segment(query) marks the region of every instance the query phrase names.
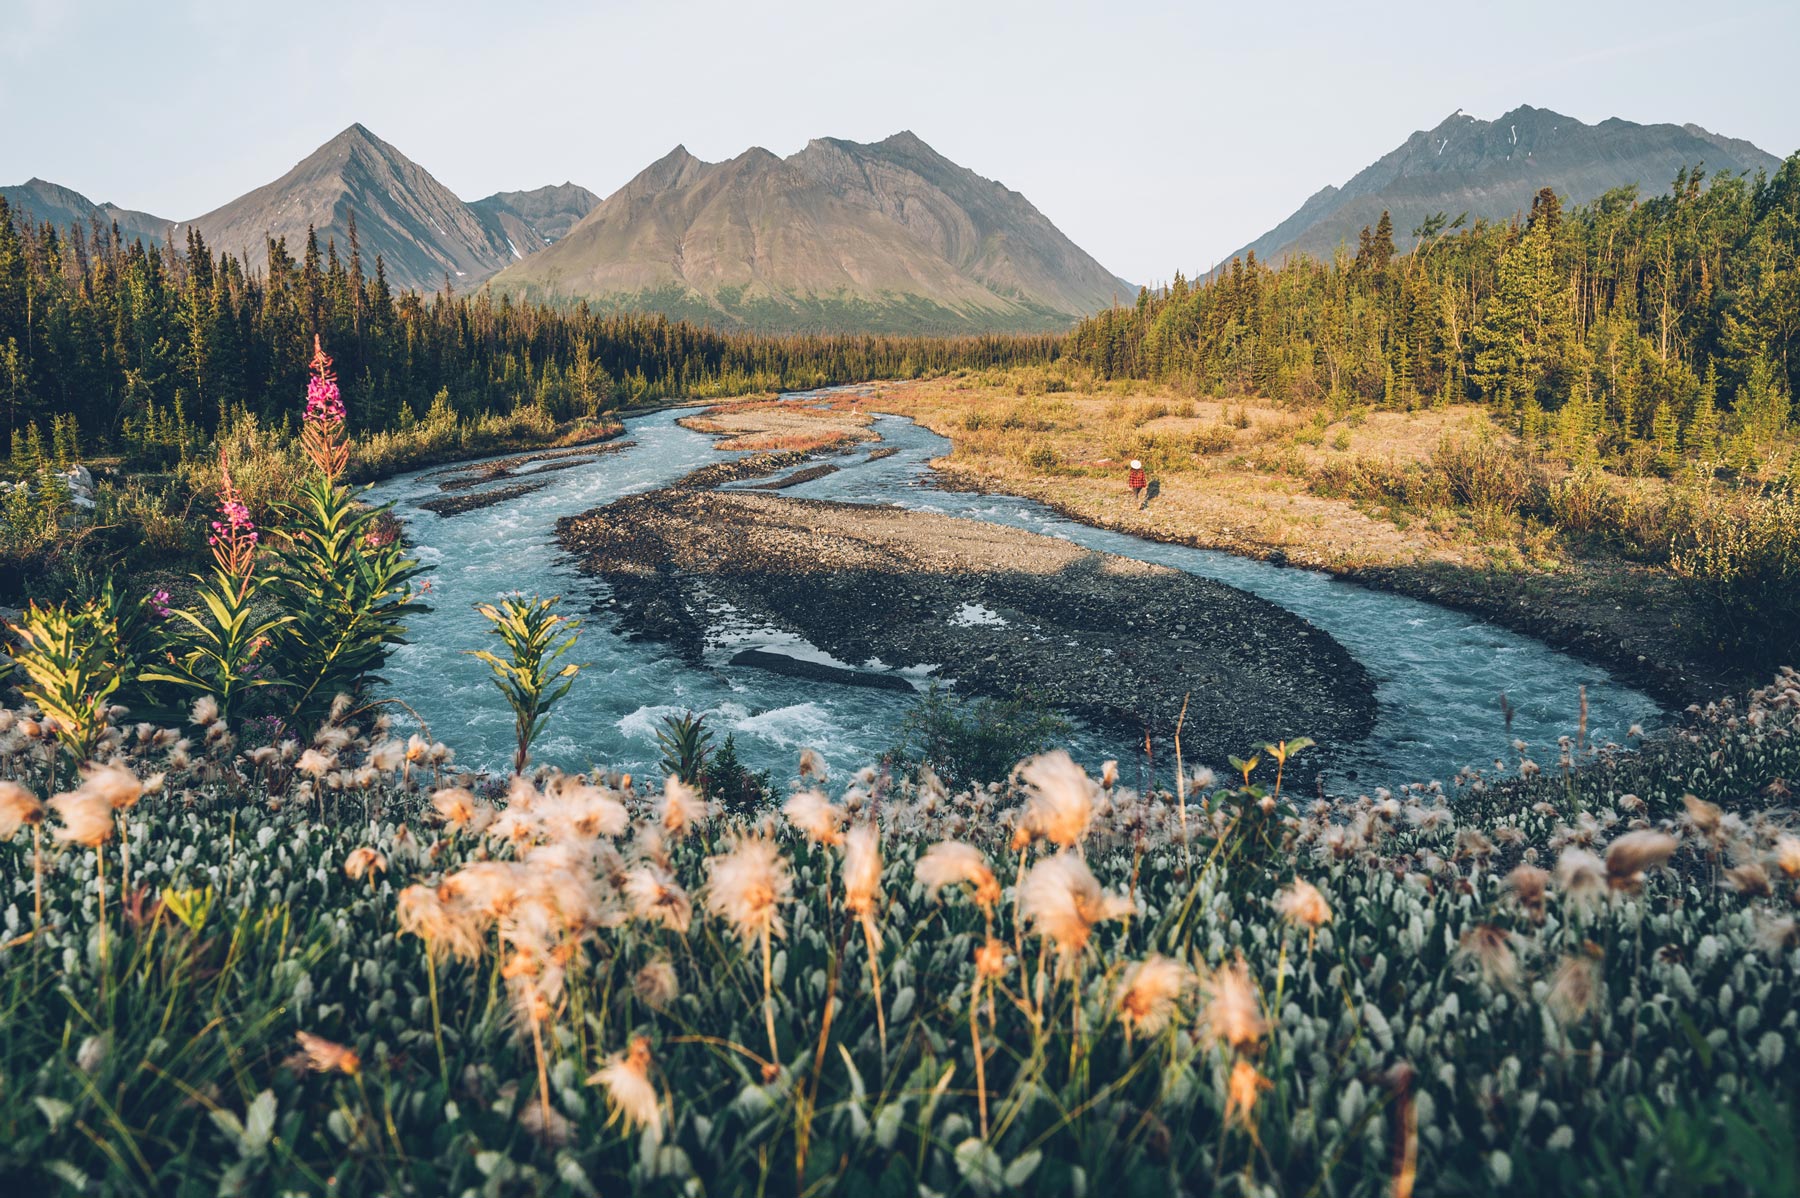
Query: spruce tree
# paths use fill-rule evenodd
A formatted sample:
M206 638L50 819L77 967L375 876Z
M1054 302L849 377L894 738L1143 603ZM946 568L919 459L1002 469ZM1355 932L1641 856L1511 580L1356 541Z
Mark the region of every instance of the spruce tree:
M1530 450L1536 450L1541 448L1548 435L1551 420L1534 395L1528 396L1522 408L1520 420L1521 435Z
M34 420L26 426L23 440L22 453L16 432L13 453L13 468L23 477L30 477L35 475L45 463L46 457L42 434L37 424Z
M1678 466L1681 451L1679 422L1670 403L1666 399L1659 402L1654 412L1652 422L1652 438L1656 453L1656 466L1665 473L1673 472Z
M1393 238L1393 224L1389 211L1384 209L1376 227L1371 246L1372 264L1377 271L1384 270L1394 256L1396 249Z
M66 469L78 462L80 455L76 423L74 413L61 413L52 418L52 450L54 463L58 469Z
M1717 379L1716 368L1709 364L1705 378L1682 436L1683 449L1692 456L1707 458L1717 451L1720 429L1720 419L1716 403Z

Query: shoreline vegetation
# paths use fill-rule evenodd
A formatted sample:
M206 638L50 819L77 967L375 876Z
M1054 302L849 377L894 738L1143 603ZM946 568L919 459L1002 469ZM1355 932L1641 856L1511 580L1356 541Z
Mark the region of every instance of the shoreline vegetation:
M890 386L866 406L909 417L952 441L951 453L931 463L941 486L1001 492L1040 502L1074 520L1139 536L1304 567L1468 612L1604 666L1618 678L1678 707L1741 690L1759 676L1769 659L1736 649L1712 620L1722 597L1683 578L1668 562L1686 503L1711 504L1692 534L1726 535L1735 494L1728 486L1696 498L1678 486L1579 474L1529 453L1478 407L1412 413L1275 407L1255 400L1195 400L1166 385L1096 380L1077 371L1052 368L953 376ZM1672 527L1637 544L1623 543L1605 513L1613 495L1640 502ZM1564 526L1530 505L1578 486L1591 487L1598 513ZM1146 511L1125 503L1124 466L1133 456L1148 462L1155 490ZM1346 472L1395 479L1387 490L1344 486Z
M270 245L266 272L189 243L151 252L98 230L18 229L0 204L0 411L12 436L0 582L40 599L11 623L0 753L0 1189L117 1193L415 1192L1047 1195L1568 1193L1792 1196L1800 1157L1800 836L1792 800L1800 749L1800 611L1799 325L1800 155L1768 179L1681 177L1668 197L1614 193L1571 213L1548 191L1510 225L1427 220L1403 255L1387 219L1332 262L1240 263L1096 315L1063 338L736 338L678 323L453 295L396 297L355 247ZM580 621L546 595L480 604L487 632L465 648L489 671L517 739L509 772L459 770L453 729L408 734L380 672L431 594L390 513L359 502L354 472L506 440L618 435L616 412L639 402L749 395L682 418L752 456L707 466L635 507L714 504L740 515L824 511L773 493L710 495L717 483L807 463L870 435L864 405L906 414L950 436L949 477L1059 504L1079 518L1360 575L1554 638L1689 706L1671 727L1596 746L1583 724L1444 779L1332 800L1303 790L1319 746L1258 727L1219 774L1184 757L1137 789L1114 762L1075 763L1043 705L950 710L933 694L889 757L835 778L809 749L780 777L755 774L692 712L663 721L659 777L538 768L532 749L583 676ZM877 377L897 380L864 404L772 405L767 393ZM180 592L106 566L191 560L202 575ZM1122 463L1138 457L1158 484L1147 513L1124 508ZM1224 679L1217 700L1255 712L1256 679ZM112 458L128 477L90 488L78 464ZM1023 610L1024 598L990 595L969 623ZM851 593L905 615L904 595Z
M1784 803L1800 770L1800 675L1787 669L1745 701L1713 703L1632 753L1578 742L1514 748L1491 769L1334 803L1301 798L1305 738L1252 747L1230 777L1180 770L1175 788L1138 793L1109 761L1093 773L1056 748L1034 753L993 783L950 788L927 766L829 777L815 753L748 802L691 719L668 722L664 779L532 768L531 747L579 674L579 625L543 598L484 606L497 638L480 655L519 720L511 776L461 772L451 745L400 732L369 684L421 592L420 571L343 485L342 405L323 355L308 402L308 500L265 531L223 482L208 610L149 627L131 603L33 614L19 658L32 708L0 710L0 1175L27 1188L185 1193L510 1188L548 1193L856 1190L1084 1197L1104 1177L1121 1193L1366 1191L1789 1194L1797 1165L1800 846ZM276 602L267 651L229 634L266 588ZM316 674L275 739L258 710ZM169 638L172 668L143 638ZM170 685L192 704L156 702Z

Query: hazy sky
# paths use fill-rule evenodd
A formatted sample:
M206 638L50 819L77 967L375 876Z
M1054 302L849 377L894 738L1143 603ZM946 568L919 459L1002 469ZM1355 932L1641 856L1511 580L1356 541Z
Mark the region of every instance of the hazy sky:
M1410 135L1461 108L1487 120L1524 102L1593 122L1614 115L1642 122L1694 122L1784 155L1800 148L1800 4L1794 0L1450 3L1148 3L818 2L507 3L200 0L94 4L80 0L0 0L0 185L40 175L89 196L173 219L189 219L275 177L348 124L360 120L466 198L572 179L604 196L679 142L704 159L729 158L753 143L787 155L816 135L870 141L909 127L948 157L1020 191L1111 270L1142 283L1205 267L1285 217L1322 184L1341 182Z

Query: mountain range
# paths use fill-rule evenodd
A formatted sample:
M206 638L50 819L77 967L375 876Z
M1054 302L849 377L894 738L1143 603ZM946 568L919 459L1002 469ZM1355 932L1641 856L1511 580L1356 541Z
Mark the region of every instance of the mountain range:
M240 256L254 269L266 265L268 240L285 238L288 253L298 257L311 226L322 247L334 240L341 254L349 254L352 214L365 271L373 273L378 255L393 286L431 293L450 281L459 291L475 287L512 262L539 250L564 234L599 203L598 196L572 183L497 194L466 204L418 164L359 124L353 124L277 179L203 215L182 222L91 202L72 190L35 179L22 186L0 188L7 201L37 221L51 221L60 228L118 221L123 236L159 244L168 236L183 238L189 225L199 229L212 250Z
M649 309L724 326L762 330L829 329L947 333L992 330L1057 330L1135 290L1068 239L1023 196L948 160L911 132L901 132L874 144L819 138L786 159L755 147L725 162L705 163L679 145L613 194L555 245L504 270L492 280L493 289L551 301L584 300L601 309Z
M1436 214L1499 221L1529 209L1532 196L1542 187L1552 187L1569 206L1588 202L1617 187L1635 184L1643 195L1667 192L1678 170L1704 165L1709 173L1775 171L1781 160L1748 142L1717 135L1695 125L1641 124L1614 118L1591 125L1547 109L1522 106L1488 122L1458 110L1431 130L1419 131L1340 187L1326 185L1277 226L1225 258L1225 262L1251 252L1271 264L1298 253L1328 259L1341 244L1354 249L1363 226L1375 226L1384 210L1390 212L1399 249L1410 249L1408 233Z
M309 228L348 255L352 217L365 272L379 256L392 285L422 291L490 285L497 291L563 302L585 300L599 310L654 310L723 327L769 331L902 331L936 333L1059 330L1136 289L1101 267L1019 194L946 159L909 131L873 144L819 138L785 160L756 147L725 163L703 163L679 146L604 201L574 183L492 195L468 204L396 148L357 123L333 138L279 178L193 220L179 222L92 201L41 179L0 191L26 218L66 226L118 222L124 235L158 243L196 227L212 249L241 257L254 269L266 263L268 240L285 238L289 254L300 254Z
M724 162L704 162L679 145L604 200L573 182L464 201L396 148L355 123L278 179L190 221L175 221L88 198L40 178L0 191L21 218L65 227L117 223L125 237L157 243L196 227L213 249L241 256L254 270L266 264L268 239L285 238L289 254L300 255L309 226L348 255L352 216L365 272L381 257L391 285L427 292L489 286L497 292L558 303L584 301L599 311L648 310L728 328L773 332L814 331L954 333L1057 330L1136 291L1075 244L1023 196L946 158L908 130L871 144L821 137L785 158L754 147ZM1328 257L1389 211L1401 251L1411 248L1407 233L1434 215L1503 221L1527 209L1535 192L1546 185L1577 205L1625 184L1660 193L1681 168L1703 165L1709 172L1775 170L1780 160L1755 146L1690 125L1643 125L1614 118L1594 124L1526 105L1488 122L1458 111L1432 129L1418 132L1340 187L1326 186L1274 228L1239 250L1271 262L1300 253Z
M474 286L545 243L546 238L520 210L546 208L561 228L585 215L595 197L583 188L566 188L560 209L546 194L559 189L497 195L475 205L463 202L427 171L357 123L315 151L280 178L193 220L215 252L226 251L256 264L266 260L266 238L286 236L289 253L298 255L309 226L316 229L321 245L332 236L341 254L348 251L350 216L354 214L365 270L373 270L376 254L382 257L389 280L399 287L432 292L449 280L458 290Z
M97 220L103 228L117 222L125 241L142 240L151 245L160 245L174 222L143 212L125 209L112 203L97 204L72 189L35 177L20 185L0 187L0 193L16 213L22 213L36 223L49 222L61 231L73 225L85 229Z

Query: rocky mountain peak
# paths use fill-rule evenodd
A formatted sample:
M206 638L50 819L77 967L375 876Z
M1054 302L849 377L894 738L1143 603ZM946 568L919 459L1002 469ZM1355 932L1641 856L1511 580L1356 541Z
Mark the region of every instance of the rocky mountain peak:
M1127 287L1072 243L1023 197L941 156L914 133L907 130L873 144L817 137L787 159L755 146L724 163L705 165L679 149L639 173L552 248L501 273L494 286L524 295L562 300L584 299L600 308L648 308L717 324L771 330L833 329L964 332L985 329L1061 329Z
M1529 208L1531 197L1542 187L1553 187L1568 204L1584 204L1617 187L1636 186L1645 196L1666 191L1678 170L1704 164L1709 172L1773 169L1780 161L1750 143L1713 134L1694 125L1644 125L1615 117L1591 125L1550 109L1521 104L1489 122L1459 109L1428 130L1418 131L1339 187L1322 187L1291 216L1231 256L1252 252L1267 262L1300 253L1328 259L1340 245L1355 245L1361 227L1376 224L1382 211L1389 211L1396 230L1410 230L1435 213L1504 221Z

